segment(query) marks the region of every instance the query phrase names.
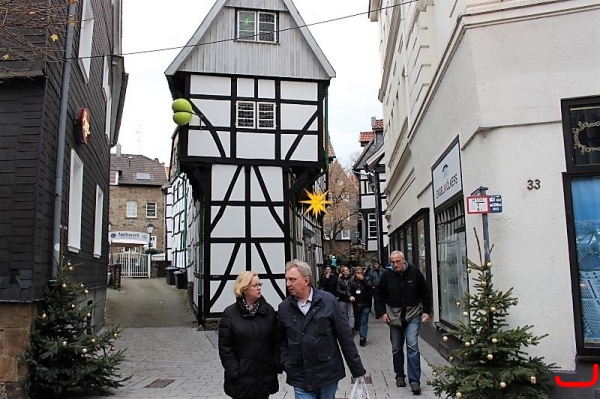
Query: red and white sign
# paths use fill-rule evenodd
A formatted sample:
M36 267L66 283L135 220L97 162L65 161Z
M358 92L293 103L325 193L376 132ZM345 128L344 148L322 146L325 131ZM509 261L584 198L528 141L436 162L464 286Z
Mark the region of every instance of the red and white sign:
M467 202L467 214L482 214L490 212L490 205L489 196L469 196L466 198Z

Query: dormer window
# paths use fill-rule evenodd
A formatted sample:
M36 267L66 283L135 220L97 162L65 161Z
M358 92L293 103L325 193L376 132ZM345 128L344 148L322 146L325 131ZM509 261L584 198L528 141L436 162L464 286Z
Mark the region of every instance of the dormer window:
M237 12L237 39L242 40L277 43L276 27L277 17L275 13L255 11L241 10Z

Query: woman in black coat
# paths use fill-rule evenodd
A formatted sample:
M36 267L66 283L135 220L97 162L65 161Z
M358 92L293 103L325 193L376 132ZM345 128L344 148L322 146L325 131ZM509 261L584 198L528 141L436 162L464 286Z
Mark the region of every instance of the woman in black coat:
M276 342L277 317L273 308L262 296L260 282L257 273L246 271L238 276L233 287L236 298L236 302L225 309L220 320L218 340L219 355L224 369L224 390L227 395L235 399L267 399L269 395L277 392L279 388L277 375L278 371L278 352Z

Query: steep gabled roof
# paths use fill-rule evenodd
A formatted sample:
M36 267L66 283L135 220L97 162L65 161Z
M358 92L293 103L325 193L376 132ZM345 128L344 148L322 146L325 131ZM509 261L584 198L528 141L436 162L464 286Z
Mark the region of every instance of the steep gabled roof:
M217 0L192 37L165 71L165 75L172 76L176 73L183 63L201 41L211 25L216 19L219 13L229 0ZM292 0L280 0L284 4L293 20L312 51L326 73L331 78L335 78L335 72L333 68L322 51L303 20Z

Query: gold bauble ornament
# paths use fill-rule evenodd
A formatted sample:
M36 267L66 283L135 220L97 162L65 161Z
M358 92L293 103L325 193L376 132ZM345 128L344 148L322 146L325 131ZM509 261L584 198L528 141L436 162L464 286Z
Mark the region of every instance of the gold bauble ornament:
M497 338L492 338L491 342L494 344L497 344L498 341Z
M69 266L68 269L69 271L73 271L73 267L71 266Z
M487 286L487 282L483 281L479 284L483 287L486 287Z
M500 386L501 388L505 388L507 384L506 383L502 381L501 383L500 381Z
M92 314L88 312L86 315L87 318L91 318L92 316Z
M530 380L532 384L536 384L537 382L537 380L535 376L531 376L530 379Z
M487 355L487 359L491 361L491 359L492 361L494 357L493 354L491 354L491 353Z
M432 374L434 377L437 377L438 373L437 375L437 372L433 371Z
M461 392L457 392L456 394L456 398L458 399L462 398L462 394Z
M113 336L116 340L118 337L118 333L115 332L113 335Z
M84 292L85 294L89 294L89 290L85 289Z
M462 313L463 317L468 317L469 313L468 315L468 311L467 313L466 311Z
M62 288L67 288L67 284L65 283L63 283L62 286Z
M71 308L73 308L73 310L76 306L76 304L71 304Z
M43 313L41 316L42 319L46 319L47 317L46 313Z
M95 344L96 343L96 339L94 338L92 338L91 341L92 344Z
M85 348L83 348L82 351L82 353L85 353L83 354L87 353L87 349Z
M457 301L456 304L457 307L460 307L461 305L460 301Z
M491 312L494 313L497 311L496 307L492 306L490 309Z
M62 346L67 346L67 341L62 341Z
M115 347L113 345L110 350L113 351L115 351Z
M464 345L466 346L464 347L470 347L471 345L472 344L468 341L466 341Z
M447 336L443 336L442 340L445 342L449 341L448 340L448 337Z
M527 341L528 344L531 344L532 343L532 339L530 338L528 338Z
M467 273L471 273L472 271L472 269L471 268L467 268Z
M491 261L487 263L486 266L487 268L491 268L492 266L492 262Z
M449 356L448 359L448 361L452 362L454 360L453 356Z

